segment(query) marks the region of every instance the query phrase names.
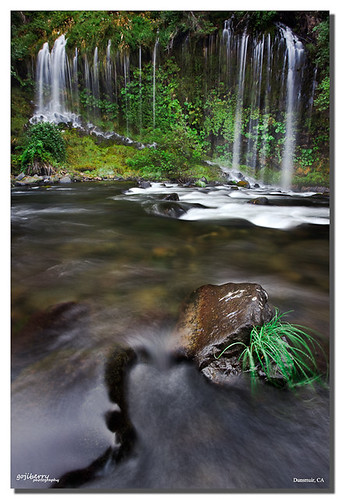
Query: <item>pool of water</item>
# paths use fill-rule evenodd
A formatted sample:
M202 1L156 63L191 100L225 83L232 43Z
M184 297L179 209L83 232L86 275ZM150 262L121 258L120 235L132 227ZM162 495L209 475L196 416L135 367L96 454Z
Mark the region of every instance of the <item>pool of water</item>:
M127 389L131 419L139 436L134 455L117 468L108 466L102 476L84 485L89 488L116 489L244 489L329 487L328 418L329 414L327 390L321 389L298 396L263 388L255 405L246 380L229 390L211 385L191 366L176 366L161 360L167 357L167 338L176 321L182 300L200 285L233 282L257 282L268 292L271 303L283 312L290 311L289 320L312 328L327 352L329 336L329 210L323 198L272 191L234 190L225 187L201 189L155 184L148 189L141 189L130 183L104 182L12 189L12 488L46 488L52 482L32 481L27 474L44 474L56 479L66 472L87 466L115 442L115 435L106 428L103 414L112 407L102 378L107 356L116 340L153 345L152 361L139 363L130 372ZM167 192L176 192L185 209L178 219L160 214L159 203ZM271 205L253 206L246 202L259 195L268 197ZM324 482L296 482L293 478L309 478L324 477Z

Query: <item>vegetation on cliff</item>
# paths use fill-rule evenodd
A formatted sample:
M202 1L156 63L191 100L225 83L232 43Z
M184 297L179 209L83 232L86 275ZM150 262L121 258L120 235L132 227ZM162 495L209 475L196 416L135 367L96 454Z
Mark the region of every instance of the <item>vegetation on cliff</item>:
M210 159L229 164L234 139L236 99L224 81L216 83L212 76L205 76L208 87L204 94L201 83L204 60L200 55L204 42L208 46L222 30L225 19L233 18L234 30L241 33L246 28L253 33L272 33L274 24L280 22L289 25L304 42L310 67L316 70L311 76L315 79L313 112L306 115L295 152L294 165L295 183L311 185L328 183L329 165L329 117L330 95L329 60L329 12L317 11L309 12L245 11L225 12L157 11L148 12L78 11L17 11L12 13L12 163L13 173L32 168L34 154L50 160L52 164L97 174L104 169L126 176L146 176L152 178L168 179L202 175L203 160ZM77 47L93 58L93 51L98 47L99 55L104 60L109 40L112 48L129 63L129 76L125 81L117 79L114 96L104 92L99 96L83 87L79 93L79 113L84 121L90 117L92 122L103 130L113 130L144 143L157 143L157 148L138 150L80 135L74 130L61 131L65 142L66 157L53 157L44 142L35 145L28 142L30 134L28 122L34 111L34 70L37 54L46 40L52 46L59 33L67 33L67 50L71 53ZM272 173L270 180L274 180L280 162L285 135L285 117L276 110L258 115L249 102L242 112L242 140L253 140L251 124L256 121L257 155L265 148L266 163ZM156 75L152 57L157 42L159 64ZM143 61L143 66L138 65L138 55ZM82 142L83 148L81 156L78 151Z

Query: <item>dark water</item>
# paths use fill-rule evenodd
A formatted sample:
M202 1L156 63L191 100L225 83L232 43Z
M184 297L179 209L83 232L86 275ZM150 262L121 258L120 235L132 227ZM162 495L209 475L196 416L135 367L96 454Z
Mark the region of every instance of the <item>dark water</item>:
M168 334L176 320L181 301L193 290L203 284L220 284L228 282L258 282L267 290L271 303L283 311L291 311L290 320L315 329L318 339L327 350L329 335L329 234L327 225L305 224L288 231L254 226L241 219L193 221L178 220L154 215L138 200L126 200L120 193L131 186L120 183L85 184L13 190L12 231L12 488L42 488L50 486L51 482L33 482L27 474L47 474L52 480L71 470L85 467L115 444L115 435L106 428L103 414L114 407L109 400L103 380L104 363L115 341L142 344L151 352L151 361L140 361L130 372L127 386L129 413L138 437L133 455L118 465L108 463L101 471L101 475L83 487L109 489L254 489L329 488L329 407L327 389L321 388L292 394L263 387L254 399L245 379L228 388L212 386L190 365L174 365L167 352ZM323 478L323 482L294 482L294 478Z

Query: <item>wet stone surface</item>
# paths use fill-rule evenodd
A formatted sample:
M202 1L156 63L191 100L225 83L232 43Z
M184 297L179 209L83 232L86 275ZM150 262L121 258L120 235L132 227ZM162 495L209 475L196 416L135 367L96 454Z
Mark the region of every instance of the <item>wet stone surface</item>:
M251 329L255 326L260 326L269 321L273 315L273 310L268 301L268 294L259 284L249 283L229 283L221 285L205 285L194 291L183 305L174 334L174 349L177 355L192 359L203 373L213 380L220 378L221 372L225 376L241 371L241 366L237 360L242 346L236 345L228 350L223 356L228 357L227 366L225 358L219 360L215 359L226 347L234 342L248 342Z

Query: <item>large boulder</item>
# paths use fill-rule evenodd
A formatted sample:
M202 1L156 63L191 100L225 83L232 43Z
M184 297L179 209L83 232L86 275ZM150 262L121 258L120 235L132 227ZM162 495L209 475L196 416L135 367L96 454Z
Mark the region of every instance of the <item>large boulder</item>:
M255 326L260 326L269 321L273 316L273 310L268 301L268 294L259 284L249 283L228 283L221 285L205 285L194 291L184 303L174 333L173 341L175 351L178 356L192 359L203 373L210 378L218 381L222 377L241 372L241 367L238 358L243 348L242 345L236 345L226 351L220 359L215 359L227 346L235 342L248 343L251 330Z

